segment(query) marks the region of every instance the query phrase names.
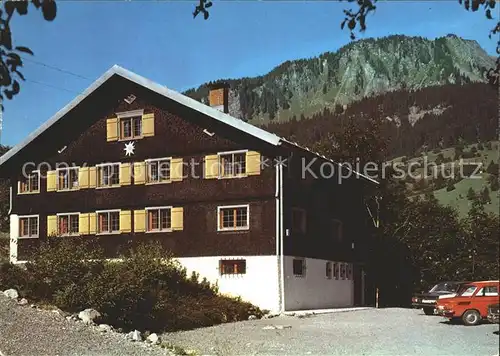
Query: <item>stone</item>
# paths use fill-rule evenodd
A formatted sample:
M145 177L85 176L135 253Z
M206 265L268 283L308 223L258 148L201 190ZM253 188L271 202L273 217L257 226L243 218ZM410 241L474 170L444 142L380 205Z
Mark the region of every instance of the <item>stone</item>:
M149 335L146 340L148 342L155 345L159 344L161 342L159 336L155 333L153 333Z
M84 322L84 323L89 324L94 323L94 321L100 317L101 317L101 314L97 311L94 309L89 308L82 311L78 314L78 318Z
M248 320L254 320L258 319L257 316L253 315L249 315Z
M275 326L269 325L262 328L264 330L274 330L275 328Z
M291 325L277 325L274 327L278 330L288 329L292 328Z
M127 338L132 340L133 341L142 341L142 337L141 333L137 330L135 330L127 334Z
M28 300L25 298L23 298L18 301L18 305L22 305L23 306L28 304Z
M110 332L112 331L112 327L109 325L105 324L101 324L98 326L100 331L103 332Z
M5 296L11 299L16 299L20 296L19 295L17 291L18 290L12 289L8 289L3 292L3 293Z

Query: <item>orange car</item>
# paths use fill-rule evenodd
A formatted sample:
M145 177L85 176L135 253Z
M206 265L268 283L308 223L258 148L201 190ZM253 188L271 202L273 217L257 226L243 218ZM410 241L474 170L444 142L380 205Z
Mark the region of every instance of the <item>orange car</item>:
M464 324L468 326L472 325L476 325L480 323L482 319L486 319L488 314L488 306L499 302L499 280L495 281L481 281L468 283L462 286L457 292L456 296L445 298L439 298L436 306L438 314L451 320L461 318Z

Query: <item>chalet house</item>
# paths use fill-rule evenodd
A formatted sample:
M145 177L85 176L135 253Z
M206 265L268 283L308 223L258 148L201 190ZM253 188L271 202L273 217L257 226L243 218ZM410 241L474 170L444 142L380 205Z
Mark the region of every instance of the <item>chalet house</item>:
M352 171L292 142L228 115L227 88L214 88L210 93L210 106L203 104L115 65L76 98L20 143L0 158L0 174L11 180L10 209L11 262L19 264L36 254L38 242L58 236L74 240L95 239L111 258L136 241L159 240L187 269L218 283L221 292L236 295L265 309L283 311L364 305L368 288L365 262L369 253L373 226L363 199L363 192L377 184L374 180ZM321 176L323 163L328 163L337 171ZM339 181L340 172L350 173L350 177Z

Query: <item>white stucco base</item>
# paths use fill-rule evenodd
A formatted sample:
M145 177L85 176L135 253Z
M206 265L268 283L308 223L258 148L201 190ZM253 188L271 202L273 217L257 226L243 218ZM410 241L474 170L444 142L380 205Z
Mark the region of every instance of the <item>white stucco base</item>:
M285 300L285 310L289 311L309 309L316 309L339 308L352 307L354 304L354 280L344 280L328 279L326 276L326 260L306 258L306 271L304 276L299 277L293 275L293 257L289 256L285 256L284 263L284 271L285 278L284 282Z
M17 259L18 255L18 245L17 243L19 235L19 219L18 215L14 214L10 214L10 246L9 250L10 262L15 263L19 261Z
M200 274L200 277L205 277L212 283L217 283L220 292L224 294L235 296L240 296L242 300L247 301L261 308L275 312L279 311L278 272L278 267L277 256L228 256L196 257L178 258L177 260L186 268L189 274L194 271ZM227 275L221 276L219 272L219 259L246 259L246 274L242 275Z

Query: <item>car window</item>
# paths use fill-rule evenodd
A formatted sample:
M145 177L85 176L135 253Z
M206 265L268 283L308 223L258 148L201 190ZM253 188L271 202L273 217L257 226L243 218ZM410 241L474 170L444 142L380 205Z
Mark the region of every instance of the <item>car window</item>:
M477 296L479 297L484 296L498 296L498 287L496 286L486 286L482 288L481 288L476 295Z
M474 286L467 286L460 295L460 296L467 297L472 296L477 288Z

